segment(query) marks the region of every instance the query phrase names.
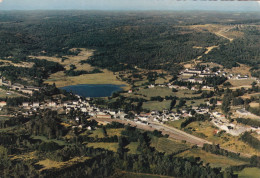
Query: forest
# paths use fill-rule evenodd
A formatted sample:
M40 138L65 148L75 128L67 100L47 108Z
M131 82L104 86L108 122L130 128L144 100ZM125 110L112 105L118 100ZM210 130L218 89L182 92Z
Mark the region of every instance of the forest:
M1 39L0 46L0 58L7 59L20 60L29 55L61 56L75 54L69 49L74 48L86 48L95 50L94 56L87 62L95 66L109 69L113 71L121 71L125 69L132 69L136 66L147 69L162 69L174 72L178 71L181 67L179 63L191 60L205 52L205 47L223 44L227 41L207 31L195 31L184 26L192 24L187 14L183 14L183 18L180 14L157 14L129 13L81 12L75 12L73 17L71 12L64 11L56 12L42 12L14 12L16 13L4 12L0 13L0 25L1 29L0 34ZM197 19L193 18L199 24L206 23ZM184 20L184 24L180 24L179 20ZM197 46L202 48L193 48ZM212 14L208 15L213 18ZM197 14L202 16L204 14Z

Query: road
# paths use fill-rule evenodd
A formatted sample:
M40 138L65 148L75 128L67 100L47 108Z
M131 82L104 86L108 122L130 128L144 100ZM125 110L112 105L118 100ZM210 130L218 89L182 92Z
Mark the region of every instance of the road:
M157 130L162 131L163 134L168 134L170 138L176 139L179 140L183 140L189 143L197 145L200 147L202 147L204 143L206 143L211 144L211 143L205 140L192 135L185 132L172 127L166 125L153 122L150 123L150 125L140 124L137 123L129 120L111 119L99 119L95 118L96 121L105 122L113 122L113 121L121 123L126 125L129 124L132 126L136 127L143 130L152 131Z

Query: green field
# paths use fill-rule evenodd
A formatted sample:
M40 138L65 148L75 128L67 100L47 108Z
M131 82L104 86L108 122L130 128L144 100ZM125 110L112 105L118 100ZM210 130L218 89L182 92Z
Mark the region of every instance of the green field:
M181 127L181 123L186 119L179 119L181 120L171 121L166 122L167 125L172 127L180 129Z
M205 164L208 163L213 167L222 167L223 169L229 167L229 166L233 166L247 164L247 162L239 161L241 160L234 159L227 157L219 155L216 155L205 151L200 149L192 149L187 151L186 151L177 155L177 156L182 157L200 157L201 159Z
M163 87L157 87L153 88L141 89L136 93L144 96L148 99L150 99L150 97L161 96L161 97L170 96L175 96L175 94L176 93L172 92L172 90L166 87L162 88Z
M138 142L131 142L130 144L125 147L129 149L128 153L133 154L138 154L137 150L138 144Z
M142 106L144 109L153 110L161 111L165 109L169 109L170 107L170 105L171 101L169 100L165 100L167 101L158 102L160 101L150 101L143 103L143 106Z
M172 140L174 139L163 138L153 137L152 139L151 146L153 147L160 152L165 152L166 154L170 154L178 152L189 148L191 147L187 144L182 143L177 141Z
M66 145L68 144L64 141L55 139L49 139L44 136L32 136L33 139L43 140L41 141L45 142L54 142L60 145L61 146Z
M238 174L238 178L259 178L260 176L260 169L258 168L246 168L244 169L240 172Z
M8 91L1 88L0 89L0 98L2 98L11 97L9 98L24 96L21 94L17 93L13 91Z
M98 142L94 143L88 143L87 146L90 147L97 148L101 148L116 152L117 152L118 147L118 143L109 143L101 142Z
M186 101L186 105L191 106L199 106L201 104L205 104L205 99L198 99L196 100L188 100Z
M153 137L151 141L151 146L155 148L157 151L161 152L165 152L166 154L170 154L178 152L190 148L190 145L179 142L172 139L164 138ZM129 152L127 153L134 154L138 154L137 148L138 146L138 142L131 142L130 144L125 147L129 149Z
M108 137L115 136L115 135L120 136L121 136L122 129L123 131L124 129L125 128L120 128L114 129L110 128L112 129L108 128L110 129L106 129ZM100 128L94 131L93 132L90 136L91 137L93 137L104 138L105 136L103 132L102 128Z
M168 96L176 96L180 98L186 97L190 98L191 97L196 97L201 95L199 94L193 94L193 91L189 90L180 90L177 92L172 92L172 89L171 89L167 87L157 87L153 88L141 89L137 92L135 93L145 96L148 100L151 97L159 96L163 97Z

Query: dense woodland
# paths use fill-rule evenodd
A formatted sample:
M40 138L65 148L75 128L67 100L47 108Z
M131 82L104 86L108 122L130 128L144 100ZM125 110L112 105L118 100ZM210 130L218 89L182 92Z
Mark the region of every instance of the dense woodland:
M145 14L141 13L131 13L77 12L72 16L72 12L17 12L13 13L5 12L1 13L0 27L1 27L0 35L1 39L0 46L0 58L8 58L19 59L30 54L37 55L56 55L60 56L74 53L68 49L78 47L82 47L96 50L95 54L92 59L88 61L90 64L116 71L133 68L137 65L138 67L150 69L164 69L174 72L181 67L175 64L178 63L188 61L195 58L200 55L206 50L202 47L217 45L222 45L228 41L207 31L196 31L185 27L185 25L202 24L207 23L210 18L215 19L214 14L208 14L209 19L195 18L188 14L167 14L149 13ZM196 14L202 18L204 14ZM192 48L198 46L203 48Z
M195 30L189 27L191 25L203 25L209 23L227 25L232 25L225 15L236 21L237 24L243 23L246 25L251 25L258 24L258 14L241 14L237 16L230 14L198 13L193 14L185 13L160 13L156 12L138 13L87 12L53 11L44 11L40 12L0 12L0 35L1 39L0 44L0 57L3 59L13 60L18 62L30 55L36 55L61 56L78 53L69 49L79 47L96 50L94 56L88 61L82 61L98 67L107 68L113 71L121 71L127 69L132 69L136 66L147 69L163 69L175 73L182 67L179 63L191 60L204 53L207 46L220 45L207 55L202 58L207 61L211 61L222 64L226 67L231 67L236 66L240 63L247 64L252 66L252 73L257 77L259 73L259 28L252 26L246 28L238 29L244 33L244 37L236 38L233 42L229 43L227 39L219 37L207 30ZM68 70L67 74L73 76L79 74ZM203 48L193 48L198 46ZM82 70L81 73L87 73Z

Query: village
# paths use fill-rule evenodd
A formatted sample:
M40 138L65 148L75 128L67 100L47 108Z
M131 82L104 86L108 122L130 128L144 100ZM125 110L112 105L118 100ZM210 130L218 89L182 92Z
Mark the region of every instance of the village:
M237 136L247 131L255 131L260 135L260 128L256 127L242 125L238 123L232 122L222 113L218 110L210 110L211 103L207 102L202 106L185 107L175 112L165 109L162 111L153 110L148 113L135 114L133 118L129 119L127 114L120 110L114 111L116 110L104 109L90 104L90 98L83 98L77 95L77 100L63 102L62 100L47 100L43 102L23 102L21 106L21 110L16 113L16 115L22 115L27 116L35 114L40 110L44 110L49 109L57 111L60 113L69 114L70 111L79 111L85 114L88 118L97 119L106 119L112 121L115 119L134 121L138 125L146 125L148 126L154 123L163 124L169 121L176 121L192 117L196 114L205 115L211 119L211 123L217 128L216 133L224 131L234 136ZM207 77L220 76L226 77L230 79L241 80L247 80L250 76L245 76L229 74L221 70L219 70L213 74L212 69L208 68L201 70L193 68L189 68L180 72L178 81L188 82L194 85L191 87L181 86L170 83L164 84L150 84L147 88L162 87L167 87L170 89L186 90L199 91L195 84L202 84L200 89L209 90L213 89L213 87L206 85L205 80ZM26 86L19 84L13 84L9 81L4 81L1 77L0 82L0 86L7 87L8 90L15 91L31 95L36 91L40 91L39 87ZM238 108L235 113L240 117L252 115L259 118L243 108ZM0 107L2 108L6 106L6 101L0 102ZM217 101L216 106L222 106L222 101ZM80 124L76 124L72 127L85 127ZM254 78L257 83L259 83L259 79ZM129 90L128 93L131 94L134 90ZM78 119L76 116L75 121L77 123Z

